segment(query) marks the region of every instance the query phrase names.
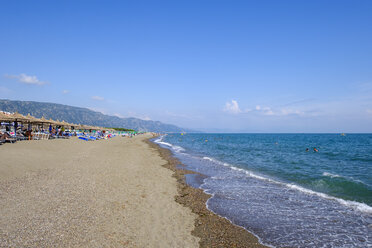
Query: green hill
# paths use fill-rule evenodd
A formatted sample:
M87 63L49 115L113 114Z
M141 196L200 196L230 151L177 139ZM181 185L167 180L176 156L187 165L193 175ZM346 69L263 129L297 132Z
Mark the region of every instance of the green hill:
M69 106L60 104L39 102L27 101L22 101L4 100L0 99L0 110L10 112L18 112L25 115L29 113L33 116L40 118L43 116L48 119L50 118L57 120L78 124L92 125L106 127L126 128L141 131L164 132L190 132L191 130L184 129L176 126L175 125L165 124L159 121L143 120L136 118L121 118L114 116L105 115L101 113L85 108Z

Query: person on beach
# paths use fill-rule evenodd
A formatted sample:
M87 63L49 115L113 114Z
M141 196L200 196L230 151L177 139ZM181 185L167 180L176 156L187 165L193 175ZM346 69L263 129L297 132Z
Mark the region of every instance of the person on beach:
M4 132L6 133L2 133L0 130L0 140L5 140L9 138L11 138L11 137L8 133Z
M24 136L28 138L30 140L32 140L33 134L32 135L32 130L27 130L24 134Z
M18 123L16 120L14 123L14 128L15 132L14 130L15 135L16 135L18 127Z

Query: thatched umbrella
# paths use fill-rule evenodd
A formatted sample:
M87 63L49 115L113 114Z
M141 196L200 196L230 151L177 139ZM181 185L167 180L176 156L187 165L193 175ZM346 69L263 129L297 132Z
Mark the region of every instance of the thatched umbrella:
M90 129L88 125L81 125L80 128L86 130Z
M55 125L59 125L59 121L55 121L50 118L48 121L50 124Z
M80 130L83 129L84 126L81 124L77 124L76 129Z
M92 130L96 130L97 129L93 126L88 126L88 129Z
M32 130L32 124L39 124L40 120L39 122L39 119L32 116L28 113L28 114L29 115L25 116L28 120L27 119L28 126L28 130Z
M48 120L43 116L39 119L38 120L38 124L41 124L42 126L42 128L44 128L44 124L51 124L53 123L49 120Z
M13 118L9 115L2 112L0 112L0 121L11 122L13 122Z
M73 125L73 124L68 123L63 120L62 123L61 121L62 126L67 127L70 129Z
M28 118L28 122L30 123L37 124L41 124L42 122L42 120L32 116L29 114L26 116Z
M95 130L99 130L99 127L95 126L90 126L90 129Z
M16 122L26 122L30 120L25 116L17 112L14 113L10 115L12 119Z
M76 124L72 123L70 124L76 129L78 129L79 125L80 124Z
M25 123L23 122L27 122L30 120L27 117L17 112L16 112L12 114L11 113L11 118L13 118L14 124L15 136L17 131L18 126L18 122Z
M47 124L51 124L52 123L48 120L44 118L46 117L43 116L39 119L42 124L45 124L43 123Z

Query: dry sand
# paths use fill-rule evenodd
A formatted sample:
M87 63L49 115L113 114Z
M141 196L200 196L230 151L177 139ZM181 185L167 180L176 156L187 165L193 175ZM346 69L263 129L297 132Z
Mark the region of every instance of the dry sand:
M158 151L142 141L149 136L143 135L131 139L119 137L109 140L86 142L73 138L69 140L55 140L25 141L0 146L0 247L198 247L199 238L191 235L197 215L174 200L177 193L177 182L172 171L161 166L168 162L160 157Z

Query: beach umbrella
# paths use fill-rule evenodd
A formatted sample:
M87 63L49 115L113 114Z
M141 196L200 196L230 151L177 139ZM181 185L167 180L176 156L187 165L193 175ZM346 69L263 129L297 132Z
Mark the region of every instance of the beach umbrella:
M9 115L2 112L0 112L0 126L2 121L3 122L12 123L13 121L13 120Z
M76 129L77 125L73 123L69 123L70 127Z
M29 114L26 116L28 119L28 121L29 123L40 124L42 123L42 120L32 116Z
M18 122L19 122L23 123L28 121L29 119L25 116L17 112L14 113L9 116L11 117L13 122L14 122L14 128L15 136L17 131L18 126Z
M40 123L52 124L52 122L50 122L50 120L45 119L44 115L43 118L42 116L39 120L42 122Z
M25 117L29 120L27 120L28 126L28 130L32 130L32 124L37 124L39 123L39 119L36 118L32 116L28 113L29 114Z
M26 122L30 120L25 116L17 112L14 113L10 115L12 119L16 122Z
M41 127L45 126L43 124L51 124L49 120L48 122L47 118L46 120L44 116L42 116L39 120L41 125L43 126Z
M0 121L11 122L13 122L13 118L11 117L9 117L11 116L2 112L0 112Z
M38 119L40 124L42 125L42 128L44 128L44 124L50 124L48 125L53 124L43 116L39 119Z
M83 129L87 129L86 126L85 126L81 124L79 124L78 129L83 130Z
M64 127L68 127L68 129L72 129L70 128L74 126L75 125L67 122L65 122L64 120L61 122Z
M88 125L87 126L86 125L87 129L92 130L96 129L92 126Z
M59 121L55 121L50 118L48 121L50 124L55 125L59 125Z
M66 122L65 122L63 119L61 123L60 121L61 126L65 126L64 127L71 125L70 124Z
M54 122L59 126L62 126L62 121L61 123L58 119Z

